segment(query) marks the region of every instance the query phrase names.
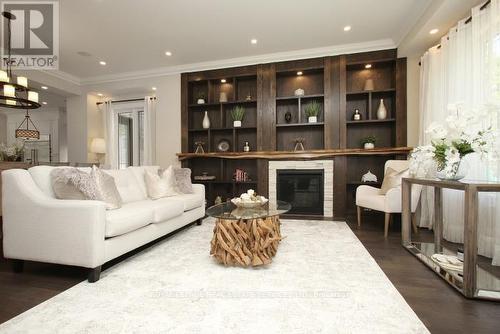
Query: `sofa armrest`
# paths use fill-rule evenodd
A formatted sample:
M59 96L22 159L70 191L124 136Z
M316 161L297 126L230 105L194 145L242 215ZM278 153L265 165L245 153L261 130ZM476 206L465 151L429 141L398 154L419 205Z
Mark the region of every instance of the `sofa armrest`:
M193 184L193 189L195 194L199 194L203 198L205 198L205 186L202 184Z
M6 258L29 260L94 268L104 263L105 217L105 203L98 201L72 200L57 200L46 195L37 187L28 171L22 170L9 170L2 173L4 254Z

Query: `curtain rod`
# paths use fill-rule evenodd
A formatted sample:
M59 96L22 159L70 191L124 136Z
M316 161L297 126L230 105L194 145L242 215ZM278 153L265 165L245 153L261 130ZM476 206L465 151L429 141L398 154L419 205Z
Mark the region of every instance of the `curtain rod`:
M110 101L112 103L116 103L133 102L142 101L145 99L143 98L138 98L134 99L118 100ZM106 103L104 102L97 102L96 105L100 105ZM152 99L156 99L156 97L149 97Z

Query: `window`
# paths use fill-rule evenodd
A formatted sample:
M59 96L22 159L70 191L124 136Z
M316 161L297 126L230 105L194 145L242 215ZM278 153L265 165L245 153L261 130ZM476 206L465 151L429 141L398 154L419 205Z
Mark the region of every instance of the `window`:
M121 103L114 106L114 110L116 113L117 135L118 168L123 169L132 166L138 166L143 165L144 157L144 108L142 103Z

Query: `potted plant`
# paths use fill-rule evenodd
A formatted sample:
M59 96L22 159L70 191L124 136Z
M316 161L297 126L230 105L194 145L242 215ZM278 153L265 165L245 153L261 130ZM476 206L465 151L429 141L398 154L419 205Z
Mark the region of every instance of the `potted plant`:
M205 94L203 93L199 93L198 96L197 100L197 104L205 104Z
M231 114L233 121L233 126L236 127L241 127L242 123L242 119L244 118L245 110L242 106L235 106L231 112Z
M320 103L316 101L312 101L312 102L308 104L305 108L305 113L308 118L308 122L311 123L316 123L317 121L317 117L319 114L321 109L321 105Z
M363 144L364 149L375 149L376 137L372 135L370 136L364 137L361 141L362 146Z

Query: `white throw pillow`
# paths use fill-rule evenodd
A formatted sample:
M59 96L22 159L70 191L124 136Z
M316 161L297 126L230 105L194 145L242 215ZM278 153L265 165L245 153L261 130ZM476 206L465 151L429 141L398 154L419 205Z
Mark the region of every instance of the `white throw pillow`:
M150 171L145 171L144 177L148 195L153 200L165 197L174 196L179 194L176 185L176 181L173 167L171 166L162 172L161 176L155 173L151 173Z

